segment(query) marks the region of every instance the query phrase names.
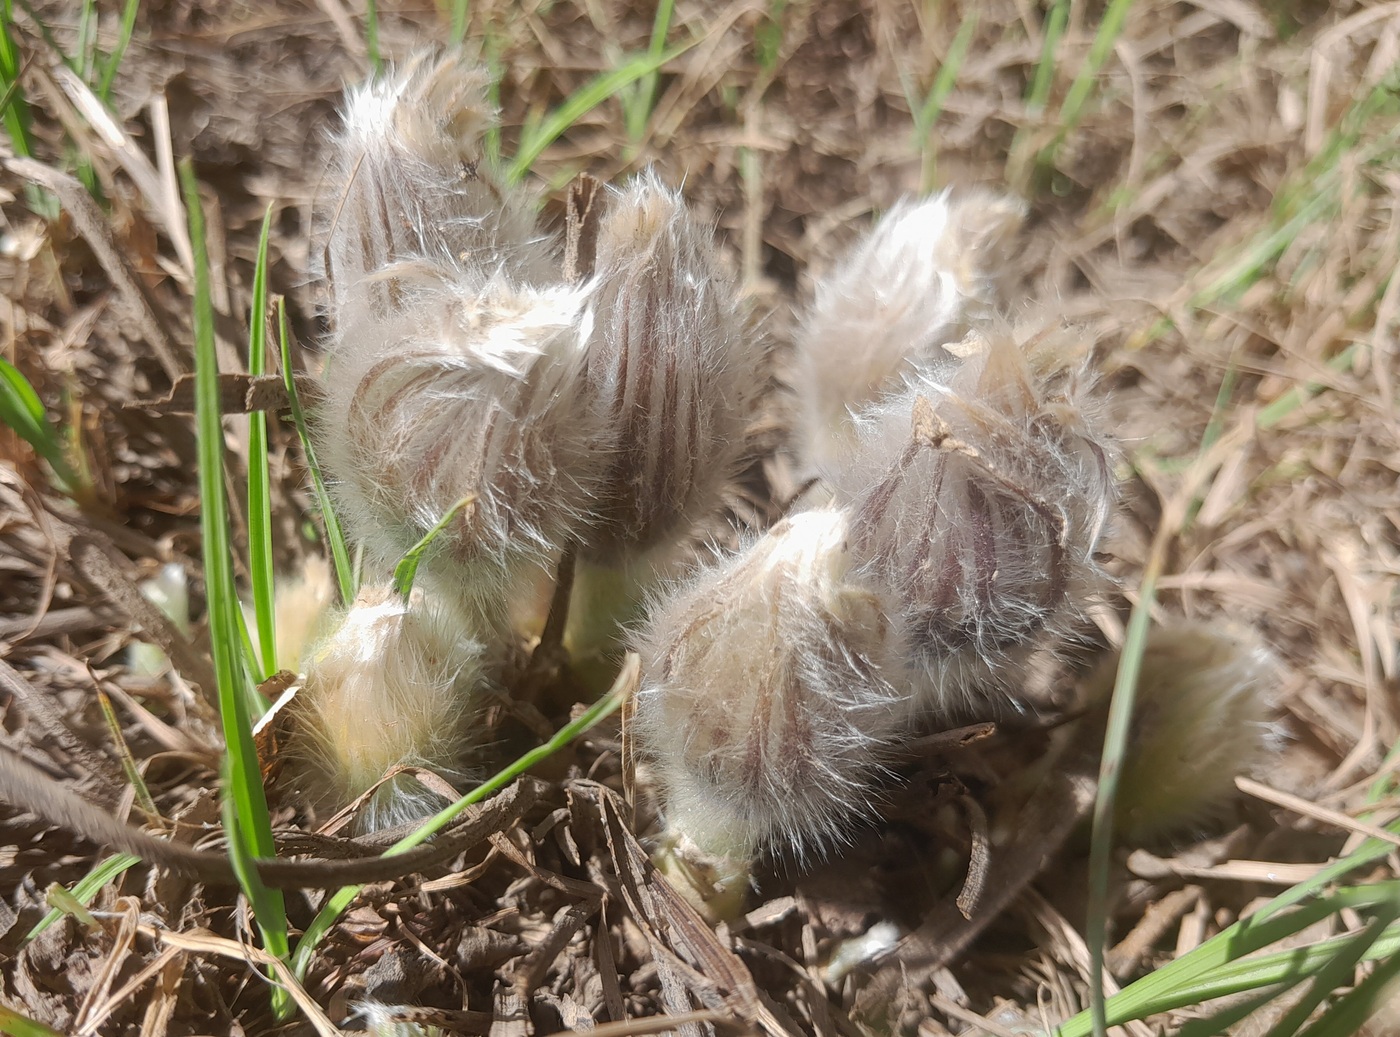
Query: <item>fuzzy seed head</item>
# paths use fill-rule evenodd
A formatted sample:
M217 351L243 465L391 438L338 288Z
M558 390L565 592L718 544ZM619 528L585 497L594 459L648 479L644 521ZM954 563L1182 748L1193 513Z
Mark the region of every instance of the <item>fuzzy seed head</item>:
M965 706L978 681L1011 663L1072 619L1101 579L1092 555L1115 496L1108 445L1085 416L1079 387L1067 373L1048 374L1041 339L1023 348L1009 332L992 332L969 345L967 358L937 365L911 378L903 391L867 422L857 457L836 487L836 499L852 501L851 547L863 577L891 595L922 692L922 705L941 710Z
M302 784L311 801L338 810L375 786L396 767L422 767L451 778L460 776L471 744L475 694L481 683L482 645L465 634L459 618L417 590L407 603L388 588L366 588L331 633L308 657L304 683L289 705L293 720L289 750L298 761ZM375 830L428 815L441 804L416 783L407 780L384 786L361 818L365 828Z
M889 681L890 632L879 598L849 580L845 517L840 511L818 511L785 519L740 554L701 573L692 583L657 604L639 641L644 677L635 718L638 744L653 760L662 786L668 841L710 856L747 860L767 845L801 855L836 842L870 806L870 786L896 728L898 691Z
M1215 819L1236 795L1235 777L1252 773L1279 748L1272 693L1278 675L1273 657L1251 633L1198 623L1182 623L1151 631L1142 661L1129 746L1119 787L1116 819L1121 836L1129 842L1148 841L1177 833ZM1099 727L1104 725L1119 663L1117 653L1105 661L1087 681L1086 691Z
M319 417L320 449L350 531L390 565L428 532L460 499L472 498L434 542L434 555L424 570L446 593L486 608L523 569L547 563L589 513L601 464L595 413L580 385L592 318L586 289L559 287L543 290L515 287L497 278L479 290L429 279L415 289L414 301L374 347L343 354L326 370L325 397Z
M948 359L947 346L963 338L972 320L993 314L1010 243L1024 216L1024 205L1010 198L976 190L953 198L947 191L923 200L901 199L815 288L815 299L799 333L793 383L801 405L801 437L807 460L820 471L841 466L856 441L852 415L894 390L913 365Z
M598 318L586 365L586 382L605 426L607 466L597 505L599 523L587 542L587 554L607 561L625 550L646 549L686 533L699 519L718 508L721 488L733 476L763 376L764 354L744 333L737 296L718 264L712 234L689 211L680 194L665 187L653 172L646 172L610 197L598 230L594 267L599 281Z

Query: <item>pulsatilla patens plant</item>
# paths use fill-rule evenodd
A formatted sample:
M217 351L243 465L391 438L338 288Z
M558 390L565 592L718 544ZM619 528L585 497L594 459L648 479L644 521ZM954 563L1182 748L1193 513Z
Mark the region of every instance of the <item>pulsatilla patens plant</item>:
M495 116L485 102L483 73L459 56L412 60L404 71L361 88L350 99L344 130L333 139L335 186L324 203L332 332L319 427L325 460L353 534L385 562L400 556L463 499L468 502L441 534L431 574L439 588L490 614L511 587L574 546L603 561L668 544L717 507L751 418L765 352L743 332L738 300L716 261L711 232L650 172L609 194L598 221L591 276L566 281L561 242L536 226L534 197L509 183L484 157L480 138Z
M1022 662L1068 630L1102 580L1093 552L1113 506L1112 450L1097 426L1075 344L1055 327L1018 333L995 318L997 261L1022 210L1015 203L985 195L941 197L899 204L821 284L801 330L793 386L804 421L797 446L824 482L815 510L793 515L747 548L661 596L639 638L646 684L638 702L638 742L651 758L664 799L662 861L717 916L736 910L735 888L755 853L767 849L798 856L830 844L871 813L884 760L921 720L993 715L1018 692Z
M480 142L495 114L485 101L485 73L467 61L452 57L414 59L403 71L362 87L350 97L344 128L332 141L334 181L326 201L329 306L333 327L324 379L326 398L318 416L324 461L352 535L389 563L413 545L460 500L470 500L442 536L433 574L442 588L488 613L522 568L546 562L587 512L599 471L594 410L577 387L592 326L591 291L549 279L558 262L556 243L535 225L534 200L488 164Z
M804 458L823 476L838 473L850 463L859 412L877 403L918 366L952 359L949 348L961 340L973 324L997 313L1009 246L1025 214L1020 201L981 190L955 195L945 191L923 200L901 199L816 282L813 302L799 329L792 379L798 406L798 439Z
M1044 369L1057 362L1061 345L1058 334L1040 333L1022 345L1010 330L991 328L964 342L966 356L925 367L863 422L860 444L835 496L851 507L852 552L864 577L890 594L921 708L964 712L990 690L1014 683L1014 663L1028 650L1063 632L1103 581L1092 555L1115 499L1109 445L1095 426L1077 371Z
M718 264L710 228L701 224L689 211L679 193L665 187L653 172L646 172L609 196L598 230L594 267L598 281L597 324L587 352L583 382L606 427L606 466L594 511L596 523L584 540L588 557L614 563L627 554L667 545L716 509L722 489L733 477L763 379L765 351L745 330L736 294Z
M853 577L845 512L831 509L802 513L782 521L735 556L703 569L692 581L657 603L638 642L645 677L635 712L636 736L648 751L665 801L664 862L702 902L721 915L729 913L744 893L749 863L762 848L777 845L802 855L831 847L870 809L880 766L900 729L898 662L883 600Z

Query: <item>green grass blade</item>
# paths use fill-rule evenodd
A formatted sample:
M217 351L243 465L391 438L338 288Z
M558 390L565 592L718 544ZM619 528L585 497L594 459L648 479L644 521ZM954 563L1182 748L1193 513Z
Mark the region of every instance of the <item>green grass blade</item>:
M224 443L203 210L191 161L182 160L179 171L188 212L194 256L194 318L197 449L198 454L203 557L208 595L209 627L222 727L226 745L224 799L238 826L227 833L236 867L239 853L247 857L273 857L276 852L255 744L239 649L238 616L241 610L233 578L227 503L224 486ZM283 893L266 888L254 873L245 869L241 885L253 907L266 951L285 960L290 953ZM280 1014L290 1002L284 990L274 988L274 1004Z
M379 43L379 28L378 5L377 0L366 0L366 45L373 72L377 75L382 72L383 66Z
M1091 1008L1095 1034L1101 1037L1106 1033L1106 1015L1103 985L1108 906L1108 889L1118 785L1127 751L1139 674L1151 624L1151 611L1155 596L1156 572L1150 567L1143 577L1138 600L1132 611L1112 693L1092 826L1089 868L1089 895L1086 939L1090 950L1090 986Z
M1386 904L1400 896L1400 881L1344 888L1300 905L1318 890L1336 881L1341 875L1386 856L1394 847L1389 843L1373 838L1352 854L1274 899L1250 917L1240 920L1200 946L1133 983L1108 1000L1106 1007L1107 1025L1118 1025L1199 1001L1181 992L1193 990L1243 957L1297 933L1345 909L1360 910ZM1055 1031L1058 1037L1086 1037L1093 1032L1092 1012L1085 1010L1062 1024ZM1288 979L1260 981L1259 986ZM1285 908L1297 908L1283 915ZM1400 821L1392 829L1400 829Z
M628 138L635 146L645 133L647 123L655 104L659 73L654 69L641 78L630 95L624 94L625 119ZM663 54L673 15L674 0L660 0L656 8L651 36L647 53L653 59Z
M470 7L469 0L451 0L450 39L452 43L460 45L465 41L469 22Z
M109 101L112 86L125 55L134 32L135 23L141 0L126 0L121 18L116 45L103 64L102 72L96 92L99 98L105 103Z
M60 437L49 421L42 403L32 386L22 373L5 359L0 358L0 420L27 442L51 467L63 491L71 496L77 494L82 487L82 481L67 460Z
M279 668L276 650L271 500L268 449L268 419L265 410L249 414L249 436L247 502L249 534L249 566L252 598L260 651L260 667L254 672L259 683ZM269 204L261 227L253 281L249 330L248 373L254 377L263 375L266 369L267 295L267 257L273 209Z
M1176 1032L1175 1037L1218 1037L1229 1032L1231 1027L1242 1021L1294 986L1295 981L1284 984L1268 987L1255 996L1246 998L1239 1003L1230 1005L1208 1016L1188 1021ZM1301 982L1304 977L1300 976L1296 980Z
M760 82L765 84L772 79L777 69L785 33L784 14L788 5L788 0L769 0L767 15L755 27L753 36L755 57L762 73Z
M99 688L97 694L99 705L113 742L117 749L123 772L134 789L137 806L152 818L159 817L159 812L131 751L122 733L119 722L109 696Z
M1060 109L1060 135L1065 135L1075 128L1083 114L1084 107L1109 56L1112 52L1122 31L1133 0L1111 0L1105 12L1084 64L1079 70Z
M1356 940L1337 953L1318 970L1309 989L1270 1030L1267 1037L1294 1037L1321 1004L1337 990L1350 985L1356 966L1386 928L1400 916L1400 902L1385 905L1357 936Z
M33 157L32 143L29 135L30 113L19 83L21 63L18 51L11 34L13 22L13 8L10 0L1 0L0 5L0 83L5 89L8 101L4 108L3 124L17 156Z
M462 509L472 504L476 499L476 494L469 494L454 503L426 534L410 549L396 565L394 570L393 585L396 592L405 597L410 595L422 557L436 538L452 521Z
M1306 402L1327 387L1321 382L1307 382L1302 385L1295 386L1258 412L1255 421L1257 427L1262 430L1273 428ZM1328 360L1326 365L1329 369L1341 372L1350 371L1363 344L1354 342L1334 357Z
M1303 1032L1302 1037L1351 1037L1360 1032L1363 1024L1400 994L1397 984L1400 980L1400 951L1391 955L1349 993L1345 995L1324 1015Z
M97 9L94 0L82 0L78 21L77 36L74 58L75 69L84 83L91 82L94 60Z
M63 1035L44 1024L36 1021L0 1004L0 1034L12 1035L10 1037L63 1037Z
M635 57L620 67L595 76L568 97L536 127L523 135L518 153L507 171L507 180L514 184L522 180L545 149L587 113L626 87L659 68L695 45L691 42L658 53Z
M933 81L927 95L915 114L915 145L921 154L921 189L927 193L934 185L936 147L931 139L931 134L954 87L980 19L978 6L973 5L967 11L949 48L947 55Z
M1391 925L1378 936L1366 930L1271 954L1232 962L1199 981L1178 991L1176 1002L1168 1007L1175 1008L1258 989L1269 984L1285 982L1295 975L1313 976L1339 955L1356 953L1358 962L1388 958L1400 950L1400 925ZM1366 945L1357 954L1357 945Z
M1046 18L1041 53L1026 97L1028 114L1033 118L1038 118L1046 109L1053 84L1060 43L1068 21L1070 0L1055 0Z
M471 792L441 811L417 830L388 849L383 856L400 854L419 846L448 825L468 807L481 801L503 788L522 774L554 754L607 717L621 705L626 689L626 680L621 676L612 690L577 718L564 726L544 744L526 753ZM299 941L291 963L298 978L304 977L315 948L358 894L362 886L345 886L328 898Z
M100 891L132 866L141 863L141 858L128 854L117 854L104 859L87 875L76 882L70 891L73 898L85 906L90 905ZM63 912L52 908L23 938L22 944L30 942L63 917Z
M293 421L301 443L322 519L323 527L335 570L342 601L347 605L354 601L356 591L355 569L351 562L344 534L326 487L316 456L315 449L296 386L291 356L284 301L279 299L277 304L280 355L283 377Z

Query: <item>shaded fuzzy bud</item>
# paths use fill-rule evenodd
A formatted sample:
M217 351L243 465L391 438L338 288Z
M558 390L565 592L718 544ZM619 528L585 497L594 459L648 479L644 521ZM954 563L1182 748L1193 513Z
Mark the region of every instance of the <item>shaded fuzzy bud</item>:
M586 540L585 553L607 561L624 551L650 548L686 533L696 522L719 507L721 489L734 474L763 379L765 353L745 332L737 294L718 264L711 231L691 214L680 194L665 187L651 171L611 194L597 231L594 267L599 284L598 318L586 365L586 383L605 425L603 449L608 461L595 510L599 522Z
M532 199L518 188L506 187L502 173L487 162L481 142L497 116L487 99L487 70L456 52L439 55L423 52L349 93L343 128L332 139L330 170L319 208L325 236L324 272L332 284L332 315L338 326L398 309L402 303L388 269L399 263L490 273L501 267L527 279L547 277L556 268L551 241L536 226Z
M1278 674L1273 656L1250 634L1197 623L1182 623L1150 631L1139 673L1133 721L1118 792L1116 823L1120 836L1129 843L1158 839L1215 819L1236 795L1235 777L1252 773L1277 750L1279 742L1271 693ZM1120 659L1116 653L1101 664L1086 682L1085 691L1093 711L1085 721L1104 728Z
M865 236L854 244L834 269L816 283L814 300L799 333L792 381L802 409L800 417L802 445L808 461L819 468L841 465L855 443L853 415L897 388L911 366L947 359L946 346L963 338L972 320L990 315L996 307L999 284L1011 241L1026 214L1022 202L979 190L953 197L947 191L923 200L901 199Z
M522 568L547 563L572 536L591 505L601 458L594 411L579 381L592 322L586 290L562 287L543 290L515 287L498 279L480 288L429 279L414 288L414 302L380 340L342 353L324 375L326 396L318 416L323 465L335 478L338 501L351 532L390 564L434 527L460 499L471 498L435 540L433 560L424 570L437 586L459 599L487 609Z
M637 700L634 728L639 748L652 759L662 791L668 852L717 872L742 875L750 859L766 846L802 855L833 843L868 810L883 754L897 731L899 693L889 681L889 630L879 598L850 580L845 515L835 510L803 513L781 522L743 552L702 572L693 582L656 604L638 641L644 684Z
M1088 419L1074 372L1054 370L1057 344L1044 337L1021 347L1009 332L992 332L968 343L967 357L920 372L867 423L856 458L836 486L836 498L851 501L851 547L863 577L890 593L926 706L944 709L959 705L1001 667L1066 624L1100 581L1092 554L1115 497L1108 444Z
M293 720L287 749L295 760L303 790L314 803L338 811L377 785L397 767L421 767L452 779L459 777L472 743L475 693L481 682L482 645L465 634L460 618L417 590L407 602L388 588L366 588L340 618L333 632L309 653L303 684L287 707ZM376 830L428 816L443 803L409 775L399 775L379 787L360 816L362 829Z

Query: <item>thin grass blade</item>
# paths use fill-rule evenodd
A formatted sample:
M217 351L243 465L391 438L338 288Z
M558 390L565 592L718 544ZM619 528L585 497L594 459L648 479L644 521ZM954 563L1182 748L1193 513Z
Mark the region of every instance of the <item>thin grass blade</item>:
M134 31L135 23L141 0L126 0L122 14L116 44L104 63L96 92L104 103L109 103L112 85L120 68Z
M324 531L336 574L342 602L347 605L354 601L356 590L355 568L351 562L346 540L325 484L295 382L284 301L279 299L277 305L279 345L283 376L294 426L299 436L320 512Z
M35 450L51 467L64 492L73 495L81 487L81 480L66 458L60 437L49 421L42 403L32 386L22 373L5 359L0 358L0 419Z
M249 439L247 485L247 517L249 533L249 568L252 599L260 652L254 674L258 683L279 669L276 648L271 500L268 449L268 418L265 410L249 414ZM269 237L273 211L269 204L261 227L253 281L249 326L248 373L255 378L265 373L267 354L267 274Z
M693 41L667 49L659 54L650 54L634 58L622 66L596 76L573 93L537 126L522 136L519 151L507 171L507 180L515 184L523 179L544 150L587 113L624 88L656 70L695 45Z
M394 570L393 585L396 593L406 597L411 593L418 569L424 555L438 535L450 524L463 509L471 505L476 499L476 494L469 494L453 504L442 517L403 557L396 565Z
M251 723L239 648L238 617L241 610L234 583L223 463L224 437L219 399L218 372L202 204L191 161L184 159L179 169L186 202L194 257L194 333L196 356L196 417L203 552L208 598L210 636L222 726L226 745L224 794L225 810L237 826L228 832L232 859L275 856L276 852ZM266 951L285 960L290 953L283 893L265 887L255 873L245 868L241 878L243 891L252 904ZM280 1016L289 1010L291 1001L280 987L273 990L274 1006Z

